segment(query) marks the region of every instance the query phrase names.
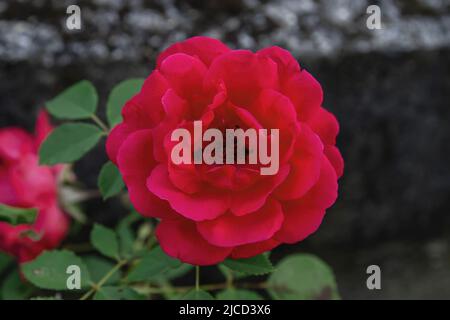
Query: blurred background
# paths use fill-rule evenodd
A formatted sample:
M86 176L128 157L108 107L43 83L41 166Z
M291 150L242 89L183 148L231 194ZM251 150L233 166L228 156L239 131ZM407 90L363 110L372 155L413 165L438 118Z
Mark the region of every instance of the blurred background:
M342 151L346 166L344 176L340 181L340 196L333 208L329 210L320 229L304 242L294 246L283 246L275 250L272 256L275 261L292 252L310 252L316 254L333 267L342 297L346 299L387 299L450 298L450 4L450 0L352 0L191 0L187 1L169 0L150 1L136 0L51 1L41 0L0 0L0 127L17 125L32 129L37 109L68 86L82 79L91 80L99 90L102 113L107 95L115 83L130 77L146 77L153 68L156 55L168 45L194 35L207 35L220 39L232 48L260 49L267 46L278 45L288 49L322 84L324 91L324 106L335 114L342 126L337 145ZM106 157L104 150L99 147L77 164L76 170L83 184L89 188L95 188L98 172ZM94 200L87 204L86 210L95 220L112 225L124 212L113 199L107 202ZM81 9L82 27L80 31L66 30L66 7L76 3ZM366 286L366 267L372 264L381 266L381 290L368 290ZM372 4L380 5L382 30L368 30L366 8ZM211 272L207 280L214 281L215 274Z

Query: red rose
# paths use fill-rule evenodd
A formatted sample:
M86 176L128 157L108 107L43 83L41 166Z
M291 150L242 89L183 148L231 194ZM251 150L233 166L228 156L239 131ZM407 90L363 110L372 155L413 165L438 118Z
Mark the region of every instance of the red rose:
M36 132L34 136L19 128L13 127L0 129L0 203L16 207L29 207L38 208L38 216L33 225L23 225L13 226L4 222L0 222L0 250L16 256L21 263L33 259L44 250L58 246L68 230L68 219L58 206L57 191L57 176L60 170L56 167L39 166L37 152L41 143L52 129L46 112L40 112L36 126ZM35 232L39 239L33 239L26 235L27 230Z
M140 92L126 103L122 111L123 122L113 129L107 141L107 151L111 160L117 164L127 186L132 203L142 215L161 219L156 234L163 250L168 254L185 262L197 265L216 264L227 257L238 258L250 257L271 249L282 243L293 243L303 240L318 228L327 209L333 204L337 196L337 180L343 173L343 160L334 142L339 129L336 118L322 107L322 90L320 85L287 51L277 47L271 47L255 53L244 50L231 50L217 40L204 37L195 37L169 47L158 58L156 68L146 80ZM279 128L279 152L280 166L277 174L264 176L253 165L236 165L174 164L171 158L171 133L178 128L192 129L195 120L201 120L205 127L223 130L230 128Z

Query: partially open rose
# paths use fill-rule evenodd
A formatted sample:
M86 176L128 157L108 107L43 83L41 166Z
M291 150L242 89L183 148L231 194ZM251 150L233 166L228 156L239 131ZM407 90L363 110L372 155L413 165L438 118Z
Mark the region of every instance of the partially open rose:
M40 145L51 129L47 114L42 111L39 115L36 126L36 132L34 136L20 128L10 127L0 129L0 203L15 207L32 208L38 208L38 216L33 225L21 225L13 226L5 222L0 222L0 250L17 257L19 262L25 262L34 258L46 249L51 249L59 245L61 241L65 236L69 225L67 217L58 206L57 191L57 176L60 170L56 167L39 166L37 152ZM30 236L30 231L34 232L34 236Z
M322 107L322 90L320 85L287 51L277 47L271 47L255 53L244 50L231 50L217 40L204 37L195 37L171 46L159 56L156 68L146 80L140 92L125 104L122 113L124 121L112 130L107 142L107 149L110 159L117 164L129 191L131 201L142 215L161 219L157 229L157 236L163 251L185 262L197 265L215 264L228 257L241 258L250 257L271 249L282 243L293 243L303 240L318 228L327 210L337 198L337 180L343 173L343 160L334 143L339 127L335 117ZM198 119L205 128L215 128L223 131L229 128L279 129L279 171L274 175L261 175L258 166L242 164L209 165L205 164L175 164L171 157L172 146L171 133L178 128L191 129Z

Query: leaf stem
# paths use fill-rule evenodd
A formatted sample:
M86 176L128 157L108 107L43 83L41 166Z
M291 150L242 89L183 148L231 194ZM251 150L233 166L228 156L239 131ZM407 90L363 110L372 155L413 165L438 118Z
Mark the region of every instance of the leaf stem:
M195 280L195 290L198 291L200 290L200 266L196 266L195 268L196 272L194 273L196 273Z
M107 134L109 133L109 129L107 125L98 117L94 114L91 117L92 120Z
M80 300L86 300L93 294L101 288L109 279L109 278L123 266L128 262L126 260L122 260L117 263L98 283L92 285L92 288L81 297Z
M232 272L228 272L226 278L226 279L227 288L232 288L233 286L233 282L234 278Z
M189 291L193 289L193 286L188 286L166 287L162 288L158 287L136 285L132 287L140 292L148 294L158 294L170 292L180 293L184 293ZM269 289L274 287L268 286L267 282L261 282L259 283L237 283L233 286L237 288L248 289ZM202 289L208 291L214 291L221 290L229 288L227 281L222 283L218 283L208 284L202 285Z

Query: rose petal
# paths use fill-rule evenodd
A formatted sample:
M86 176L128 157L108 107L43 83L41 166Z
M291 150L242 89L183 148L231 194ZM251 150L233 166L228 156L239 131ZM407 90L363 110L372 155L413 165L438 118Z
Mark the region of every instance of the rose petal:
M32 136L22 129L13 127L15 128L6 128L0 129L0 158L4 161L15 161L19 159L23 154L28 153L34 153L34 142Z
M326 145L335 145L336 141L336 137L339 131L339 125L334 115L325 109L321 108L307 122L311 129L317 134L318 134L322 141Z
M7 223L0 222L0 250L8 253L18 258L19 264L33 259L38 255L45 249L42 244L42 241L36 242L27 237L23 237L22 234L25 232L34 229L29 225L21 225L13 226Z
M7 205L14 206L18 204L19 200L15 191L11 183L8 171L6 167L0 165L0 203L6 204Z
M117 164L117 155L121 146L126 139L134 130L130 128L127 124L121 123L113 128L110 133L107 139L106 144L106 150L109 158L113 163Z
M162 248L165 253L186 263L197 265L211 265L216 264L224 260L230 253L233 248L227 248L215 246L206 241L199 233L196 228L195 223L184 219L163 219L156 228L156 235Z
M279 77L281 81L285 81L294 75L300 73L300 68L299 64L295 58L290 54L290 52L282 48L275 46L267 48L258 51L258 55L266 56L270 58L277 64L278 68Z
M208 71L205 80L206 87L215 88L221 81L225 84L230 100L237 105L242 106L249 105L258 95L261 90L268 88L276 88L278 79L277 72L277 66L270 58L258 55L246 50L235 50L224 54L216 58L211 65Z
M163 60L160 67L160 71L179 95L184 98L190 99L194 96L199 94L202 90L204 76L206 72L206 67L200 60L196 58L183 53L177 53L167 57L167 58Z
M124 142L117 157L119 169L128 188L130 199L138 212L145 216L154 217L167 217L172 215L172 211L165 200L163 201L150 192L146 186L146 181L157 162L152 157L152 141L151 130L141 130L131 134Z
M145 81L140 92L129 100L122 109L122 115L125 123L134 131L140 129L152 128L160 122L164 115L164 111L162 103L162 98L166 92L170 88L166 79L162 76L160 72L156 70L151 73L149 77Z
M274 90L270 89L267 89L262 91L251 107L252 114L255 116L262 125L262 127L267 129L272 128L280 129L288 127L296 123L296 111L290 100L285 96Z
M42 235L42 244L47 248L53 248L58 246L65 237L68 231L69 227L69 220L68 216L61 211L57 204L58 203L54 203L46 208L40 210L34 226L36 232Z
M163 120L153 129L152 133L154 141L164 141L166 135L176 128L183 118L188 110L187 104L185 100L179 97L173 89L168 89L164 95L161 100L164 108L165 116ZM159 162L166 162L167 158L165 150L163 143L157 143L153 145L153 150L155 159Z
M167 119L177 122L181 121L184 117L187 111L188 107L186 101L179 97L173 89L168 89L163 96L161 100L165 114Z
M295 153L291 160L291 170L286 180L277 188L276 193L277 198L284 200L296 199L302 196L316 183L319 178L321 167L321 160L323 156L323 146L319 138L307 125L303 124L295 145Z
M176 165L169 161L168 166L169 178L173 185L177 187L179 190L188 194L193 194L197 192L201 189L202 185L202 180L194 164L184 164Z
M323 100L323 92L320 84L310 73L303 69L300 73L293 76L284 83L281 92L289 97L296 108L299 120L306 121L317 112L321 105Z
M18 258L19 264L33 259L46 249L51 249L59 245L66 235L69 228L69 218L58 208L57 203L54 203L39 209L37 219L34 225L23 225L13 226L6 223L0 222L0 250L10 253ZM23 233L30 230L40 235L40 239L36 241L24 236Z
M174 186L170 181L167 168L163 165L158 165L152 172L147 181L147 186L151 192L160 198L168 201L170 205L175 211L184 216L195 221L209 220L217 217L224 213L228 208L229 198L228 194L216 189L210 187L206 189L199 190L199 192L194 194L185 194Z
M257 130L261 129L265 129L264 128L261 124L255 117L252 113L245 109L232 105L231 107L235 113L238 119L244 124L246 128L252 128Z
M206 66L209 66L213 60L218 56L230 50L228 47L218 40L212 38L201 36L196 36L198 37L193 37L181 42L176 43L165 50L160 54L157 60L157 68L160 69L162 62L169 56L178 53L184 53L194 57L198 57Z
M294 243L304 239L317 230L320 225L325 214L325 210L333 204L337 197L337 179L335 170L324 155L322 162L322 167L320 177L318 181L310 191L303 197L297 200L282 203L285 220L280 230L275 235L275 239L287 243Z
M267 240L255 243L239 246L234 248L230 256L234 259L243 259L252 257L263 253L269 251L278 246L280 242L272 238Z
M56 182L52 171L50 167L38 165L38 159L37 155L29 153L30 154L22 155L20 160L15 163L9 170L10 181L18 197L20 203L24 205L35 206L46 204L53 202L56 197Z
M276 231L278 231L283 221L283 213L280 204L275 200L269 199L263 207L253 213L238 217L230 213L221 216L213 220L198 222L197 228L201 235L211 244L223 247L227 247L240 245L262 241L266 240L272 237Z
M234 215L239 216L245 215L260 209L266 202L266 200L273 191L285 180L289 173L290 166L286 165L281 167L276 175L270 176L266 176L253 186L244 190L241 190L232 194L230 209Z
M45 110L41 110L38 115L36 122L35 131L35 137L36 141L35 145L37 150L41 144L52 130L52 126L47 112Z
M261 50L257 53L271 58L277 65L281 88L281 92L291 99L297 111L300 120L305 121L313 115L321 105L323 100L323 92L320 83L306 70L302 70L296 60L288 51L278 47L272 47Z
M324 152L328 159L335 169L336 171L337 177L339 178L343 175L344 165L344 161L340 152L337 148L337 147L329 145L325 145Z
M279 157L280 163L285 163L291 156L294 148L296 137L300 131L295 108L287 97L272 89L268 89L262 91L251 107L252 112L265 129L278 129L279 137Z
M236 192L246 189L250 187L259 181L261 177L259 170L251 168L245 167L238 167L234 165L229 165L225 164L214 166L204 165L200 166L201 173L202 179L212 186L223 189L232 190Z

